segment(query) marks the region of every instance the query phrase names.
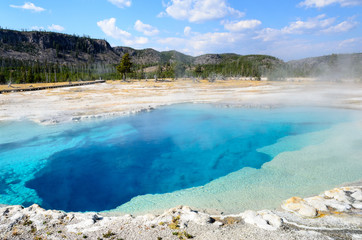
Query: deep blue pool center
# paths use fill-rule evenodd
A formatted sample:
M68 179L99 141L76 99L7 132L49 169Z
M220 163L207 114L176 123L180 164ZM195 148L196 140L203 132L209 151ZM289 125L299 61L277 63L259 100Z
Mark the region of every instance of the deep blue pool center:
M1 123L0 128L0 195L5 196L0 203L30 205L35 202L48 209L56 209L68 211L100 211L113 209L129 201L134 197L146 194L161 194L204 185L216 179L246 167L260 169L264 163L272 160L272 156L259 152L258 149L272 144L286 136L306 133L325 129L336 123L348 120L347 110L341 110L322 108L286 108L264 109L227 108L210 105L183 104L164 107L152 111L115 119L81 123L74 123L56 126L42 126L27 122Z

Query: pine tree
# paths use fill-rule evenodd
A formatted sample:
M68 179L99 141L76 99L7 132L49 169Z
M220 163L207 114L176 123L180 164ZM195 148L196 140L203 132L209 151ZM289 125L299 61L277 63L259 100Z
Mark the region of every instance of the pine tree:
M127 73L130 73L131 71L132 63L130 57L128 53L124 54L121 60L119 65L116 67L118 72L121 76L124 81L126 78Z
M196 77L200 77L202 75L203 71L201 66L199 65L198 64L195 68L194 72L195 72Z

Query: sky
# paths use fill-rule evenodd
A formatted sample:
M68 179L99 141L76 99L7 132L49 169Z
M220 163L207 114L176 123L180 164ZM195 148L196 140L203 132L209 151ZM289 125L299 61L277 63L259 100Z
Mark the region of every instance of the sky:
M210 53L265 54L275 56L284 60L291 60L337 53L349 53L362 52L362 0L281 0L277 1L265 0L112 0L64 0L60 1L48 0L0 0L0 27L18 30L37 30L52 31L82 36L86 35L94 38L105 39L113 46L128 46L136 49L153 48L160 51L175 50L194 56Z

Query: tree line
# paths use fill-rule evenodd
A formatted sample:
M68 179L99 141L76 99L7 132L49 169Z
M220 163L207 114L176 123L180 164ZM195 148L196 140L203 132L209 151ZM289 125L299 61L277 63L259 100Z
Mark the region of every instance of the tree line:
M15 83L29 83L44 82L48 83L57 82L102 79L108 80L113 79L143 79L164 78L169 78L174 79L186 77L204 78L205 79L215 75L227 77L239 76L259 78L271 70L273 66L269 66L262 64L256 60L251 61L241 57L235 61L216 64L193 65L189 63L171 62L152 66L156 69L152 71L144 71L151 66L149 65L134 64L129 54L125 54L118 65L101 63L87 63L67 64L43 62L27 60L19 60L11 58L0 58L0 84L6 84L10 82Z
M232 60L224 61L217 64L193 64L176 61L155 65L138 65L133 63L128 53L126 53L122 58L119 65L117 67L118 72L122 78L132 78L136 79L155 78L170 78L174 79L187 77L186 78L194 77L206 79L214 76L231 77L251 77L259 79L263 76L268 76L276 69L282 66L283 62L276 58L268 56L260 55L239 56ZM156 68L156 70L144 72L146 71L144 70L150 67Z
M11 58L0 58L0 84L17 83L38 83L42 82L49 83L71 81L103 79L115 79L120 77L115 70L115 66L110 64L95 63L91 64L86 63L78 64L67 64L53 63L25 60L19 60Z
M338 56L333 55L323 64L315 65L307 64L290 64L273 57L260 55L238 56L233 59L216 64L200 64L196 65L188 62L185 63L176 61L160 63L157 65L146 64L148 65L137 64L133 62L129 54L124 54L119 64L112 64L99 62L93 63L91 61L84 63L55 63L26 60L19 60L11 58L0 58L0 84L15 83L31 83L44 82L48 83L70 81L90 80L103 79L107 80L124 79L147 79L162 78L175 79L184 77L189 78L215 79L215 77L223 78L226 77L252 77L259 80L263 75L271 80L283 80L287 77L313 77L330 72L332 74L327 75L328 79L337 78L341 78L340 74L346 76L362 78L362 69L358 61L352 61L348 67L344 65L339 64Z

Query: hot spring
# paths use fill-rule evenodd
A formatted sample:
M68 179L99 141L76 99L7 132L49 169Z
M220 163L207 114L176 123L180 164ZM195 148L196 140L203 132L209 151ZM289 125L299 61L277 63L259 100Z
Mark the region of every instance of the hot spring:
M47 209L55 209L69 211L114 211L133 214L161 211L181 204L201 209L213 209L229 213L237 213L247 209L275 208L285 199L295 195L308 196L341 184L362 179L362 133L361 114L357 111L342 109L306 107L263 109L229 108L212 105L181 104L164 107L151 111L114 119L42 126L28 121L0 122L0 204L20 204L26 206L36 203Z

